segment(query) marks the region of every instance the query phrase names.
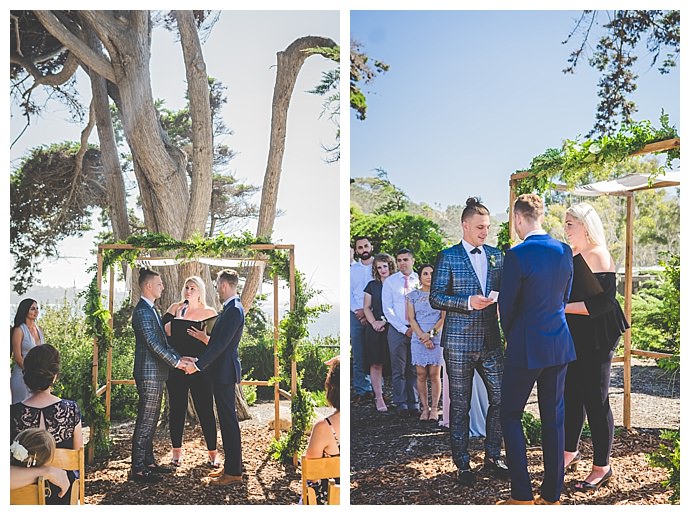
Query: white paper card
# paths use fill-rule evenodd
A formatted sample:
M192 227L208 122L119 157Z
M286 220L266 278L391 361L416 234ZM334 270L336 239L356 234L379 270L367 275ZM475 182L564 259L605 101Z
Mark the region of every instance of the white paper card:
M488 298L491 299L496 302L497 301L499 296L499 292L493 290L489 293Z

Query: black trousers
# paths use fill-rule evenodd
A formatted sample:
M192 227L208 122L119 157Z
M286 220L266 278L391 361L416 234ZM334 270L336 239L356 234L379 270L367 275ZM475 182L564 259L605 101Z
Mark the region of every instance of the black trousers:
M565 450L573 453L577 450L586 415L591 430L593 450L593 463L597 466L608 466L614 435L614 421L609 402L609 390L611 367L611 363L614 353L613 349L607 354L598 356L594 355L580 357L574 362L569 363L565 383Z
M242 476L241 434L236 412L235 399L235 384L229 384L213 383L213 390L220 426L225 459L224 468L225 474L237 476Z
M182 443L185 419L188 405L188 394L191 390L193 403L201 425L207 449L212 451L217 449L217 437L216 420L213 409L213 397L212 388L204 373L197 373L188 375L183 371L176 369L172 369L166 382L169 399L170 410L169 414L170 434L173 449L182 447Z

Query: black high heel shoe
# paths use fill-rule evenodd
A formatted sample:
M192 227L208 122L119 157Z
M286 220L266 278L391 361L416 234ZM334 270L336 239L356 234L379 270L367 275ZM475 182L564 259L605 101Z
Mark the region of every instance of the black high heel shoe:
M571 461L566 465L564 469L564 473L572 472L576 472L578 467L579 462L582 460L582 455L581 457L580 451L577 451L575 455Z
M598 482L594 483L590 483L586 481L580 481L576 482L574 486L575 490L582 492L596 492L600 488L608 485L613 477L613 471L611 467L605 474Z

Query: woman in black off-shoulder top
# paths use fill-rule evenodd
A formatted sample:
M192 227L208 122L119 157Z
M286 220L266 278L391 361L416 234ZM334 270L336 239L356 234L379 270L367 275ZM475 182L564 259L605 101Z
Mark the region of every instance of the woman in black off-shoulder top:
M600 284L603 292L584 298L571 298L566 307L566 317L575 346L577 359L568 365L565 387L565 445L564 464L567 471L576 470L581 457L578 447L586 413L592 436L593 462L591 471L585 479L575 483L575 489L581 491L594 491L608 484L613 476L613 471L609 462L614 434L614 423L609 401L609 387L612 358L621 335L630 327L616 298L616 279L615 266L607 248L602 223L594 208L587 203L580 203L566 210L565 231L576 255L580 254ZM572 291L577 290L575 283Z
M221 462L218 456L216 419L213 409L213 394L211 386L204 373L187 375L183 370L171 369L166 383L169 399L169 424L172 448L171 465L179 467L182 461L182 445L184 426L188 405L188 398L190 391L194 403L194 407L202 429L209 456L207 466L214 468L220 467ZM195 327L190 327L185 334L173 333L172 328L172 321L176 319L199 321L207 319L216 315L216 310L205 304L206 293L204 281L199 276L192 276L185 279L181 294L182 300L172 304L162 318L169 343L183 356L198 357L205 352L210 337L203 330L199 330Z

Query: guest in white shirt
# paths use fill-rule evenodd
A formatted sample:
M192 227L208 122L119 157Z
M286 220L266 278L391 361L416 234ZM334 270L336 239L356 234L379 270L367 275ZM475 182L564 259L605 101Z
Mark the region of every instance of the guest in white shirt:
M353 403L357 404L365 400L373 400L374 396L370 379L364 369L364 329L367 323L363 309L364 289L372 278L373 249L368 237L360 236L354 238L354 249L358 260L351 263L350 268L350 336L352 352L353 370L352 382L354 391Z
M397 407L397 413L401 416L420 417L416 371L411 362L411 341L412 331L406 313L406 294L418 286L418 275L413 271L414 261L413 251L406 249L401 249L396 254L396 260L399 271L388 278L384 283L382 291L382 301L384 314L390 326L387 334L391 364L393 393L392 401Z

